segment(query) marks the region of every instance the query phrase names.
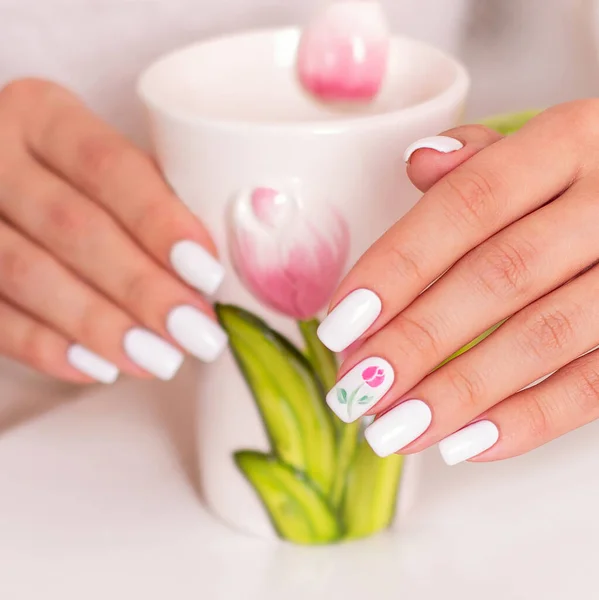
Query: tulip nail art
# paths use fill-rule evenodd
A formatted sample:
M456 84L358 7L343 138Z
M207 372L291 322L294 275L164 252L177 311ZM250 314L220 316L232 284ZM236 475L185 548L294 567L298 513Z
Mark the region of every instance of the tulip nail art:
M360 418L385 395L392 385L394 380L394 372L390 364L383 359L376 357L371 357L358 364L343 377L327 395L327 403L333 412L344 422L350 423Z

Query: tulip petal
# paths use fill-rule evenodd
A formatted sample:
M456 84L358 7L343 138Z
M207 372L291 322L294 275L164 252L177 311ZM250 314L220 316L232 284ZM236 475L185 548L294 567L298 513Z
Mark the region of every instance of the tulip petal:
M346 223L334 209L321 205L315 215L307 211L300 200L295 199L292 205L298 209L291 220L278 221L274 218L256 215L254 204L256 189L251 193L242 194L234 201L230 225L229 241L232 261L239 276L249 290L266 306L297 320L308 320L325 308L342 275L349 252L349 233ZM260 202L273 202L272 191L262 193Z

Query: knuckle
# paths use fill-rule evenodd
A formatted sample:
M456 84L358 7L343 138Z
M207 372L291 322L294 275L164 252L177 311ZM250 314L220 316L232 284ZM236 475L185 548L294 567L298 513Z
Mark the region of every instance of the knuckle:
M578 368L575 374L575 381L573 393L571 394L572 400L578 407L583 414L589 417L599 414L599 369L592 364L585 364Z
M522 345L527 353L539 359L544 360L564 350L576 336L572 319L569 315L558 309L538 313L523 323L523 336Z
M125 305L129 307L135 307L138 311L149 304L148 299L156 296L156 290L164 289L164 282L160 282L160 277L150 270L143 269L139 271L131 277L125 287L124 298Z
M148 200L137 218L133 220L131 227L134 233L140 234L141 232L145 232L151 236L153 232L174 230L177 224L175 222L172 207L169 202L164 202L162 197Z
M29 326L28 330L23 337L21 350L24 361L44 371L51 370L56 361L56 354L54 346L49 338L41 328L33 324Z
M543 398L537 394L533 394L528 397L526 402L522 403L522 416L527 427L529 436L532 440L540 442L545 440L549 437L551 428L551 416L547 409L547 404Z
M394 335L398 337L402 340L402 346L406 346L408 353L416 352L426 357L440 355L441 346L440 333L435 325L429 319L420 318L417 320L405 315L400 315L396 320L394 327Z
M411 251L394 243L390 248L389 253L389 259L393 269L403 280L407 279L412 281L421 282L425 281L420 264L425 264Z
M535 261L536 251L532 245L523 240L497 240L486 243L470 254L470 268L474 273L474 278L484 290L496 297L503 299L523 292L532 283L533 279L530 265Z
M65 202L63 198L49 197L41 206L40 226L43 231L51 232L53 237L62 244L65 243L71 246L77 245L76 241L89 233L88 223L83 210L79 210L70 203Z
M467 229L478 229L482 226L488 226L490 220L494 219L499 207L495 201L497 182L491 176L464 167L443 180L443 185L447 187L447 193L441 193L446 219L460 230Z
M81 307L80 311L77 317L75 329L77 338L86 342L95 342L96 344L110 333L110 329L103 327L105 320L103 317L104 312L99 302L90 301Z
M485 395L485 386L482 377L474 372L470 371L466 372L454 367L448 371L445 376L452 395L457 403L460 410L464 410L464 412L469 413L476 412L482 401Z
M110 135L95 135L91 134L83 137L77 147L78 164L76 168L80 173L82 178L91 185L95 182L99 189L105 178L110 176L118 166L126 161L127 157L127 150Z
M18 295L23 289L27 287L28 283L32 278L33 263L20 253L17 248L6 248L0 255L0 277L5 287Z

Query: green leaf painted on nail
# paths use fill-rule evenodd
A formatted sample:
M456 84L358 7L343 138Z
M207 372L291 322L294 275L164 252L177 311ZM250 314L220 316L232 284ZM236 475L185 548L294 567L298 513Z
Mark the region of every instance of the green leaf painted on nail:
M371 402L372 398L368 396L363 396L358 400L358 404L364 405L365 404L369 404L367 403Z
M337 390L337 396L339 403L343 404L347 404L347 393L345 389L339 388Z

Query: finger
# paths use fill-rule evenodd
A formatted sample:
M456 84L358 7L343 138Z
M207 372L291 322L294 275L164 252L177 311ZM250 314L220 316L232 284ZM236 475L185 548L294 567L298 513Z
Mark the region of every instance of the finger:
M535 386L520 392L497 405L482 416L478 422L469 425L445 439L438 445L446 464L453 465L468 460L483 462L501 460L523 454L599 418L599 351L594 351L564 367L552 376Z
M162 379L170 379L178 370L184 357L178 350L150 331L139 326L124 312L77 278L51 256L4 223L0 221L0 295L67 338L75 341L115 365L122 371L137 375L144 375L144 370Z
M430 189L416 206L367 251L342 282L331 303L333 309L318 331L324 344L335 351L341 351L364 334L368 335L379 329L406 307L427 287L470 250L513 222L536 209L562 192L587 171L596 147L595 142L589 141L582 158L580 140L587 135L581 126L571 132L559 147L551 142L563 132L563 119L548 111L523 127L520 131L493 144L450 173Z
M22 162L12 175L7 175L0 196L0 210L23 231L123 309L135 320L168 340L176 343L201 360L209 362L215 359L225 347L227 340L223 330L213 321L211 308L203 298L157 264L122 230L110 215L59 178L31 160Z
M599 305L595 302L599 291L599 269L595 268L527 307L509 320L481 344L430 375L402 397L397 405L382 415L368 431L367 437L377 453L384 454L400 451L404 453L417 452L441 440L481 415L506 398L545 376L559 369L595 347L599 338Z
M0 328L2 332L0 339L0 355L6 356L53 377L76 383L89 383L95 381L106 383L112 383L117 379L119 371L116 366L81 345L72 343L60 334L4 301L0 299Z
M414 185L422 192L426 192L443 177L480 151L503 138L499 133L481 125L466 125L446 131L435 137L424 138L413 143L405 150L404 159L407 164L407 174Z
M349 373L370 357L386 357L389 367L395 373L395 381L385 398L376 404L374 411L382 412L398 398L402 396L449 356L490 328L571 279L597 259L596 224L599 214L595 193L599 182L596 177L588 177L573 185L562 197L505 229L472 251L382 329L374 334L344 362L341 373ZM368 411L373 407L366 402L361 409Z
M33 153L53 169L69 180L85 195L98 202L110 212L146 251L165 267L174 271L188 284L207 294L214 293L222 281L225 271L216 258L215 247L206 229L179 200L168 186L151 159L92 113L77 99L61 88L53 85L49 91L44 87L44 94L49 110L37 111L26 123L27 142Z

